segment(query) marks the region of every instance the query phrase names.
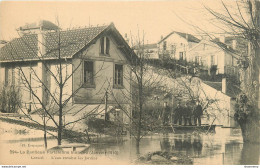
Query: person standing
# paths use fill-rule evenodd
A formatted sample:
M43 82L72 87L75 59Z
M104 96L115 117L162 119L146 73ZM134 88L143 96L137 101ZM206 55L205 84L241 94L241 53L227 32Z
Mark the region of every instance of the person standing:
M194 110L194 124L197 125L197 121L198 121L198 125L201 126L201 116L203 115L203 111L202 106L198 103L200 102L196 102L196 106Z
M167 102L164 103L163 118L163 125L167 125L169 121L170 108L167 103Z
M188 103L186 103L183 110L184 120L184 124L186 127L187 123L188 122L190 126L192 125L191 120L192 111L191 110L189 106L188 107Z
M174 111L174 124L177 124L178 121L180 126L181 124L182 126L182 112L183 108L181 106L179 102L177 105L177 106Z

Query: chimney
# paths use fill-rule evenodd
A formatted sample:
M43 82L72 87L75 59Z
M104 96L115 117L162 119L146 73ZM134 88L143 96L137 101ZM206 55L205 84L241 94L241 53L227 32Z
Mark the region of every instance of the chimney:
M46 45L45 47L46 43L46 40L45 37L46 39L45 35L45 31L41 31L37 34L38 36L38 57L42 57L45 53L46 55Z
M234 40L232 40L232 48L235 50L237 46L237 42L234 38Z
M226 94L226 90L227 88L226 83L227 85L226 80L226 78L224 76L222 79L222 92Z
M219 38L219 41L223 43L225 43L225 35L221 35Z
M163 35L161 35L161 41L163 39Z
M129 45L129 39L126 32L125 34L125 40Z

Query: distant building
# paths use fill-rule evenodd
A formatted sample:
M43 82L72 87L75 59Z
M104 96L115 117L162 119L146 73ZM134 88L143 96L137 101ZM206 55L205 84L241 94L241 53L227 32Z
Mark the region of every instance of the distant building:
M148 59L159 59L158 50L157 43L152 43L154 44L146 44L139 46L134 46L133 48L136 54L138 55L138 52L144 52L144 57Z
M208 40L203 40L199 42L199 43L189 50L188 61L190 62L194 62L194 63L203 67L207 70L209 70L212 66L216 66L217 68L217 74L230 74L238 76L238 69L237 64L238 60L241 55L246 55L247 46L246 48L245 43L246 42L240 42L242 41L235 37L229 37L225 38L223 35L220 39Z
M200 40L194 36L190 34L186 33L176 32L178 31L173 31L165 37L163 38L158 42L159 56L161 58L167 57L172 59L181 60L187 60L188 50L200 42Z

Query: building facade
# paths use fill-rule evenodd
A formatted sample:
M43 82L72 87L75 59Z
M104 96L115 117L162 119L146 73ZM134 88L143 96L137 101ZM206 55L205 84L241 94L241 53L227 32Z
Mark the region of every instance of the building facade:
M54 103L60 99L59 94L62 90L62 102L64 105L71 106L79 104L105 104L108 106L124 106L130 111L130 102L123 97L131 97L131 64L137 57L112 23L110 25L75 29L62 31L59 27L48 21L41 21L38 23L27 25L19 28L21 38L14 39L1 48L0 53L0 58L1 84L7 87L12 85L18 87L22 96L22 105L25 110L33 111L39 109L44 105L48 106Z
M238 69L237 65L238 59L239 58L241 54L237 52L238 46L241 50L245 48L240 46L235 45L237 44L236 40L229 38L226 41L224 36L223 38L211 40L203 40L199 43L189 50L189 54L188 57L189 62L193 62L196 64L209 70L214 65L217 69L217 74L229 74L233 75L238 76Z
M167 57L172 59L181 60L187 60L188 50L198 43L200 40L192 35L190 34L173 31L165 37L161 39L158 43L159 55L160 58Z

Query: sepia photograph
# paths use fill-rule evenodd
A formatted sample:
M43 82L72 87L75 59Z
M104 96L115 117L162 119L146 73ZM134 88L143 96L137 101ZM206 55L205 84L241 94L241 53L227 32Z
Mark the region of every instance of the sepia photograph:
M0 164L2 168L8 165L51 165L169 165L177 166L212 165L238 165L244 168L258 168L260 163L260 0L173 0L159 1L139 0L91 1L73 0L61 1L57 0L39 1L13 1L5 0L0 2Z

